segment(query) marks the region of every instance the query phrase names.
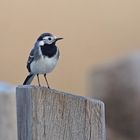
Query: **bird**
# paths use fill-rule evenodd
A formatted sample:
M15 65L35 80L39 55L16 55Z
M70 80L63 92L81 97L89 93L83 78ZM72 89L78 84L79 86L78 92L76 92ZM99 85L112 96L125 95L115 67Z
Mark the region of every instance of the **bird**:
M56 45L56 42L59 40L64 39L60 37L57 37L51 33L42 33L38 38L34 46L29 55L26 67L27 67L29 74L26 78L23 83L23 85L30 85L35 76L37 76L38 84L40 86L41 86L40 82L39 77L40 74L44 75L45 80L48 88L50 88L46 75L51 72L52 72L55 67L57 64L59 59L60 53L59 49Z

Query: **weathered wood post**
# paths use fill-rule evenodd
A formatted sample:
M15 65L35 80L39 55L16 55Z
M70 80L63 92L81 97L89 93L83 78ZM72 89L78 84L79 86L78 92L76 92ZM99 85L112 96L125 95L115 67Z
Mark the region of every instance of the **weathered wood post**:
M104 105L101 101L95 100L85 97L77 96L58 91L53 89L49 89L44 87L26 86L19 86L16 91L17 111L18 138L18 140L105 140L105 124Z
M16 120L16 106L15 93L0 93L0 140L16 140L17 135L16 131L17 133Z

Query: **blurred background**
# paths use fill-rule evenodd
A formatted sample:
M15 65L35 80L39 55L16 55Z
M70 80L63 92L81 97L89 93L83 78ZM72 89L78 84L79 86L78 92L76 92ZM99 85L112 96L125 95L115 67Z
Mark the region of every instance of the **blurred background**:
M75 94L79 95L90 96L101 99L105 102L107 113L116 116L116 114L108 112L117 108L109 109L110 105L114 107L116 104L121 102L125 102L123 99L129 96L120 97L123 95L117 93L125 93L127 94L126 89L130 90L127 86L122 86L124 83L128 85L126 82L136 78L132 84L137 89L135 94L135 89L131 92L138 100L137 105L132 110L139 107L139 99L138 97L140 92L139 85L140 80L138 75L140 69L139 65L140 31L140 1L138 0L94 0L68 0L51 1L41 0L43 1L35 0L11 0L13 1L5 0L0 2L0 46L0 63L1 67L0 72L0 81L1 79L0 89L1 93L5 92L13 92L16 85L22 84L28 73L26 66L27 59L30 51L39 35L44 32L50 32L65 39L57 43L61 52L60 62L56 68L48 77L51 87ZM132 139L140 139L139 132L128 136L132 130L121 129L122 126L115 128L116 124L110 123L108 125L109 120L107 120L107 127L109 127L109 132L108 137L113 140L117 137L117 140ZM134 117L128 118L128 122L138 119L137 114L132 113ZM131 75L123 84L118 84L124 77L129 75ZM132 97L126 99L128 104L131 102ZM107 104L110 99L115 105ZM113 75L121 77L122 79L115 79ZM40 82L45 85L44 79L42 77ZM123 119L131 114L128 111ZM116 123L116 119L107 115L107 118L112 118ZM123 125L124 128L128 127L132 128L130 125ZM117 121L121 123L124 121L119 118ZM134 131L134 127L137 122L133 122L132 124ZM37 81L35 77L33 84L37 84ZM117 81L117 88L115 82L112 86L112 81ZM106 97L114 97L115 103L112 99ZM7 86L10 86L10 90L7 91ZM116 96L119 96L120 98L116 101ZM108 73L111 75L105 75L102 73ZM120 68L124 69L119 73ZM119 92L120 86L123 89ZM122 109L123 103L122 105L118 110ZM113 78L109 83L110 77ZM137 125L136 130L140 129ZM110 93L116 93L115 96ZM126 72L129 68L129 73ZM118 75L115 75L117 70ZM120 76L119 74L123 71L123 72ZM14 105L13 97L12 100Z
M87 80L88 72L96 65L109 61L115 57L129 53L139 48L140 44L139 38L140 34L140 16L139 14L140 10L139 6L140 2L137 0L133 1L129 0L105 0L107 1L99 0L92 0L84 1L76 0L66 1L62 0L58 1L44 1L46 0L39 1L29 0L31 1L23 0L16 0L10 1L6 0L0 2L0 20L1 18L0 35L1 39L0 44L0 50L1 54L0 57L1 71L0 78L2 81L6 81L16 85L22 84L27 74L26 63L28 55L38 36L43 32L51 32L61 37L64 37L64 40L58 43L61 53L60 61L54 72L48 76L49 81L52 87L72 92L77 94L86 95L87 93L86 86L87 88Z

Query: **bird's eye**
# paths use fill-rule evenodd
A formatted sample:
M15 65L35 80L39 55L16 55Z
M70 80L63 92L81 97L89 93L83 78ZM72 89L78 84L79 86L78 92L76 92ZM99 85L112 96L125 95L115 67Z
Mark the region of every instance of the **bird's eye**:
M50 36L48 39L49 40L51 40Z

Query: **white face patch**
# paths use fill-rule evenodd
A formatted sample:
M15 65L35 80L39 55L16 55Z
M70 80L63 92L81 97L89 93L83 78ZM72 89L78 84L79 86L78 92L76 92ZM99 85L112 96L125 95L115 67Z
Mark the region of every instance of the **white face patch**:
M48 36L47 36L42 39L47 40L48 40Z
M55 37L53 36L47 36L43 38L44 42L48 44L51 44L55 41Z
M45 44L44 41L39 41L39 45L42 46Z

